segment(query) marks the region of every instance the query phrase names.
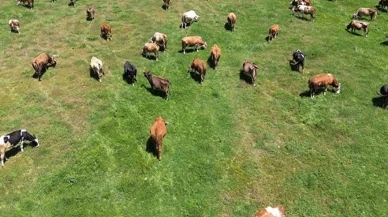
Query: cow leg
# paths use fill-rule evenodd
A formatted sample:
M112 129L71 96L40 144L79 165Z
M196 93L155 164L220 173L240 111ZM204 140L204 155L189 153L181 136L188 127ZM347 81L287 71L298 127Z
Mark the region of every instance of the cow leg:
M22 138L20 147L22 152L24 151L23 147L24 141L23 136Z
M198 51L198 46L195 46L195 49L197 53Z
M2 147L0 147L0 154L1 152L0 156L1 160L1 165L4 166L4 160L5 156L6 146L2 145Z
M327 85L324 89L324 94L325 96L328 88Z

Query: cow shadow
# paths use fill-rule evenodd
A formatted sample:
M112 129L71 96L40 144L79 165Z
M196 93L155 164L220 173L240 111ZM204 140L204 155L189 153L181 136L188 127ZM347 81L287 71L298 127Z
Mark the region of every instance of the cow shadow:
M132 81L129 77L127 73L123 73L122 75L122 79L128 84L130 85L134 85L137 81L136 77L135 79L132 83Z
M207 63L209 66L210 67L213 69L215 69L215 65L213 60L212 62L212 58L211 55L210 55L207 60Z
M303 91L303 92L298 95L303 98L304 97L310 97L310 91L308 90L307 90ZM316 95L318 92L317 90Z
M196 52L196 49L194 48L186 48L185 51L185 53L191 53ZM181 50L179 50L178 53L183 53L183 49ZM200 50L205 49L201 47L201 48L198 49Z
M87 16L86 19L86 21L93 21L93 19L92 18Z
M311 18L307 18L307 16L300 16L294 15L294 17L296 17L298 19L306 21L311 21Z
M156 90L150 87L148 87L143 84L140 86L142 87L152 94L153 96L157 96L162 98L165 99L166 95L163 91L159 90Z
M385 109L388 107L388 96L376 96L378 97L373 97L372 100L373 105L377 107L379 107Z
M194 71L188 70L188 73L190 73L191 78L198 83L201 83L201 78L200 74Z
M183 28L182 24L179 25L179 28L184 29L186 29L186 28L191 26L191 23L187 23L185 28Z
M90 77L98 81L99 81L99 77L98 77L97 73L95 73L93 69L90 67L89 68L89 73Z
M163 10L167 11L168 9L164 3L161 7Z
M380 45L387 46L388 46L388 41L383 41L385 42L381 42Z
M11 32L14 33L18 33L19 35L19 32L17 30L13 29L11 29Z
M298 68L298 64L297 63L296 65L294 60L289 60L289 64L291 71L299 72Z
M155 143L153 141L151 137L149 137L146 143L146 151L147 153L151 153L155 158L157 158L157 154L158 154Z
M228 31L232 31L233 30L231 24L230 26L228 22L227 21L224 25L224 29Z
M249 84L254 85L254 84L251 77L246 74L245 74L243 69L240 69L239 77L240 79L241 80Z
M21 152L21 150L19 146L15 147L14 147L7 151L6 150L5 156L7 159L11 158L15 156L20 152ZM26 142L23 146L24 147L26 147L27 146Z
M363 35L355 31L351 31L350 29L345 29L347 32L353 35L359 36L363 36Z
M142 57L143 57L149 60L155 60L156 62L156 56L152 55L147 55L149 56L142 54L141 53Z

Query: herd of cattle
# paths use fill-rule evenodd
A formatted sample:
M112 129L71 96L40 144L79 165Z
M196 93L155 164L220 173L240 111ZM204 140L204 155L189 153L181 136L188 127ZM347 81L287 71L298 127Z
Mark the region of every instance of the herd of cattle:
M2 166L4 166L5 154L7 148L15 146L20 142L21 151L23 151L23 145L24 141L29 141L39 146L38 138L30 134L26 130L22 129L2 136L0 138L0 157ZM308 85L310 97L313 98L318 89L324 88L323 94L325 95L329 86L332 86L335 93L340 93L341 84L336 79L333 74L327 73L315 75L308 80ZM158 61L159 51L165 52L167 49L168 38L165 33L155 32L148 42L144 44L141 54L147 58L152 58L150 54L154 55L153 59ZM161 161L161 156L162 142L167 132L166 125L169 123L159 116L155 120L150 130L150 138L155 147L157 159ZM377 8L360 8L352 15L352 21L346 26L347 30L351 29L351 31L362 30L368 35L370 25L368 22L356 20L357 18L369 16L371 20L376 18L377 12ZM55 59L55 55L51 56L45 53L42 53L32 60L32 66L34 70L34 75L37 75L39 81L49 67L55 67L57 63ZM168 79L151 74L148 70L142 73L149 82L152 91L159 91L163 93L166 100L168 99L170 83ZM312 22L315 18L316 10L311 4L311 0L292 0L289 7L295 15L302 16L309 15ZM182 53L185 54L188 47L192 47L196 52L200 48L206 49L207 45L206 41L199 36L186 36L181 39L182 49ZM245 59L240 72L247 77L253 86L256 86L256 78L258 69L258 65ZM188 68L189 71L195 73L199 76L199 83L204 82L207 68L207 63L199 58L195 58ZM285 216L285 209L282 205L275 207L268 207L257 212L255 217L280 217ZM104 74L103 63L99 58L92 56L89 67L92 74L101 82ZM124 74L129 83L133 85L136 83L137 67L127 60L124 64ZM302 51L296 50L292 55L291 65L298 71L303 73L304 67L305 56ZM181 28L186 28L199 20L200 16L195 11L191 10L184 13L181 18ZM221 54L221 49L216 43L211 47L209 66L216 69L220 60ZM270 26L267 39L268 43L277 37L281 29L277 23ZM107 40L112 40L112 31L109 24L104 23L101 27L101 37ZM237 20L237 16L233 13L229 13L227 17L227 26L229 30L234 31ZM11 19L8 24L12 32L20 34L20 22L15 19ZM388 105L388 83L380 89L379 94L385 97L384 106ZM88 7L86 11L86 19L93 22L96 10L92 7ZM34 0L17 0L17 5L22 3L30 8L34 8ZM387 10L388 4L388 0L380 0L378 4L380 9ZM171 4L171 0L163 0L164 4L163 9L168 10ZM70 0L69 6L74 6L75 0Z

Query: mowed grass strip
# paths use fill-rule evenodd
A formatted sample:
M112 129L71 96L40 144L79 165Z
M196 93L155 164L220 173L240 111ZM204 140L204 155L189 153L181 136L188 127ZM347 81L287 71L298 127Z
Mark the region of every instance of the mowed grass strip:
M227 1L173 2L169 11L162 10L162 4L149 1L108 2L97 0L92 5L97 9L95 21L86 22L86 9L90 4L77 1L75 8L69 8L65 2L38 1L33 11L9 1L1 6L0 21L6 24L11 17L21 20L21 35L11 34L5 24L0 34L0 61L2 117L0 121L4 134L23 127L37 134L42 147L26 149L9 158L0 179L2 194L0 209L5 216L149 216L253 216L257 209L274 204L284 204L290 216L383 216L387 211L384 191L387 187L385 171L386 111L374 105L376 92L387 79L387 65L386 54L387 12L380 12L375 21L371 21L371 28L368 38L346 32L345 27L358 7L374 7L375 1L316 1L312 3L317 9L317 17L314 23L293 16L288 8L288 1ZM329 92L325 96L321 93L313 99L304 96L309 78L317 73L332 72L343 85L339 96ZM223 51L218 70L209 69L202 86L193 80L186 69L195 57L207 61L211 46L216 42ZM155 118L160 115L169 123L160 163L146 148L149 130ZM142 47L156 31L166 33L169 39L168 50L160 55L159 61L149 60L140 55ZM171 94L168 101L148 92L149 84L141 73L146 70L171 80ZM47 70L40 82L32 78L31 60L42 52L57 54L58 67ZM208 42L208 49L182 55L180 39L188 35L200 35ZM239 71L245 59L257 63L259 67L256 88L240 79ZM104 61L106 74L100 83L89 76L88 64L93 55ZM306 55L306 68L303 74L291 71L288 62L295 49L301 49ZM122 78L124 60L130 60L138 69L138 81L135 86L127 85ZM184 30L179 28L181 13L192 9L200 15L200 20ZM107 42L99 37L100 25L107 22L112 27L113 41ZM238 16L235 32L225 31L226 15L232 11ZM281 29L278 37L269 43L265 41L269 26L277 22Z

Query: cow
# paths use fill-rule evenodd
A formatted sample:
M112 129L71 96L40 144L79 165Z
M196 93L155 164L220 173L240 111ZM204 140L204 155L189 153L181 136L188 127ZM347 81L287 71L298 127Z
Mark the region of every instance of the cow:
M273 207L269 206L266 208L259 210L255 215L255 217L285 217L286 214L285 209L282 205L280 205Z
M296 7L300 5L304 5L309 6L311 5L311 1L309 0L294 0L292 1L291 1L289 5L289 9L293 9L291 8Z
M27 4L30 9L33 9L34 7L34 0L17 0L17 5L20 5L18 4L23 3L23 5L26 5Z
M268 43L274 38L276 38L280 31L279 25L278 24L274 24L270 26L268 36Z
M88 7L86 11L87 15L87 18L85 18L89 21L95 20L94 19L95 9L92 7Z
M378 7L381 9L383 9L388 10L384 8L388 7L388 0L380 0L378 4Z
M183 14L181 18L181 27L185 29L188 23L189 24L191 25L193 22L197 22L198 21L200 16L198 16L194 10L189 10L191 11L188 11L184 13Z
M341 84L336 80L333 74L329 73L325 73L323 74L319 74L312 77L308 80L308 86L311 98L314 98L314 96L316 92L319 88L324 88L324 94L325 96L329 85L333 87L333 89L336 94L340 93Z
M235 27L235 24L237 20L237 16L233 13L231 13L233 12L229 13L227 17L228 27L231 31L234 31Z
M185 51L186 47L196 47L194 48L198 53L198 47L201 47L205 49L207 47L207 43L199 36L186 36L188 37L183 37L181 41L182 42L182 46L183 54L185 54Z
M142 56L145 56L147 58L149 57L149 53L154 53L155 57L155 60L158 61L159 53L159 47L156 43L148 42L144 44L142 51Z
M150 130L150 138L153 145L155 145L156 150L157 154L157 158L160 162L161 160L161 154L163 143L162 143L164 138L167 133L167 128L168 122L167 122L160 116L156 118Z
M346 29L349 31L350 28L351 30L351 32L355 32L356 28L358 30L363 30L365 34L364 34L366 38L369 32L369 24L368 22L364 22L356 20L353 20L348 24Z
M131 83L133 87L136 81L137 82L136 76L137 74L137 70L136 66L135 66L128 61L126 61L124 65L124 78L130 83Z
M304 69L304 64L305 56L302 51L299 50L299 49L295 51L292 55L292 65L295 65L297 70L299 71L301 65L302 69L302 74Z
M241 72L242 73L247 76L251 78L251 83L252 81L253 86L256 86L255 82L257 73L258 67L255 63L252 63L246 60L244 60L244 61Z
M24 141L30 141L30 142L35 144L35 147L39 147L39 142L38 138L34 135L30 134L26 129L20 129L7 134L0 137L0 142L1 162L3 167L4 165L5 152L8 147L15 147L20 141L20 147L22 152L24 151L23 147L24 145Z
M212 65L214 69L215 70L218 65L221 55L221 50L216 43L212 47L210 55L211 66Z
M167 35L159 32L155 32L151 39L150 40L158 45L163 51L164 52L166 51L167 47L168 40Z
M144 73L143 71L144 76L146 77L149 82L151 86L151 91L161 91L163 92L165 96L163 97L167 100L168 100L169 90L170 85L170 81L168 79L160 77L153 75L149 72L145 71Z
M110 40L111 42L112 38L112 34L110 25L106 24L103 24L101 27L101 37L106 39L107 41Z
M9 19L9 24L11 32L18 32L16 33L20 34L20 24L18 20L16 19L11 19L10 21Z
M198 58L195 58L191 64L189 66L188 71L190 72L194 72L199 74L200 78L200 84L201 82L201 85L204 80L206 73L206 63L202 60Z
M103 64L101 60L93 56L89 65L89 69L92 73L94 77L95 76L98 78L99 82L102 82L102 76L106 74L105 73L103 69Z
M163 5L165 10L168 10L171 3L171 0L163 0L164 4L165 5Z
M298 5L300 6L293 7L292 12L293 10L293 12L298 14L298 17L300 17L301 13L303 18L304 16L305 15L303 14L310 15L310 21L314 21L315 20L315 16L316 10L314 7L310 6L302 5Z
M32 66L34 70L34 74L37 74L38 78L38 81L41 81L41 77L46 71L50 66L55 67L57 63L54 59L54 55L52 56L49 55L45 53L41 53L41 54L32 60Z
M359 8L352 16L353 19L360 18L364 16L370 16L370 20L375 19L377 15L377 9L375 8Z

